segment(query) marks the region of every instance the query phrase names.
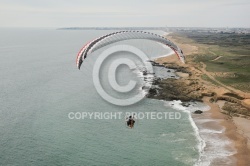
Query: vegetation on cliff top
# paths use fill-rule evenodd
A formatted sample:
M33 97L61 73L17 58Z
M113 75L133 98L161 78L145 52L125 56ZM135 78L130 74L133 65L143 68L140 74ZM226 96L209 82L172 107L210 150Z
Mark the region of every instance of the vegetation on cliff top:
M192 61L197 63L202 62L206 64L206 70L213 73L216 79L224 84L246 92L250 92L250 36L249 34L219 33L199 32L193 31L188 32L180 32L171 34L176 40L182 43L190 43L198 46L199 52L195 54L191 55L187 58L188 60L192 59Z

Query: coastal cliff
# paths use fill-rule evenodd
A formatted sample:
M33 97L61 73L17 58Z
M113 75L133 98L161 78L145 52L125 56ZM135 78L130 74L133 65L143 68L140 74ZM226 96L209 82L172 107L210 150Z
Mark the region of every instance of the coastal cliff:
M244 103L245 98L240 96L237 94L224 90L223 93L216 91L217 87L213 87L209 82L205 82L201 77L201 73L194 72L190 67L186 67L180 66L176 64L170 63L166 63L160 64L161 67L165 67L169 69L175 69L176 73L180 78L179 79L173 78L163 79L157 78L153 81L153 85L149 91L147 95L148 98L163 100L181 100L182 102L197 101L203 101L203 97L209 97L209 102L215 102L219 100L225 101L223 106L221 112L230 116L242 117L250 119L250 109L246 106L245 101ZM154 65L159 63L153 63Z

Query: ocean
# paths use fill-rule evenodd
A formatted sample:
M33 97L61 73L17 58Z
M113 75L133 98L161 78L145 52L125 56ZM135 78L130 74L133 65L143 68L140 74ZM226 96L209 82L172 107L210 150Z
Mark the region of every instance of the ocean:
M98 51L83 63L83 68L79 71L75 64L76 55L85 42L110 32L102 30L82 30L30 29L26 28L10 29L0 29L0 75L1 79L0 84L0 165L108 165L172 165L176 166L193 165L199 163L200 155L203 146L197 130L188 111L183 111L174 107L180 101L162 101L150 99L144 99L137 103L126 107L116 106L107 102L97 93L92 80L92 72L95 60L103 50ZM133 130L126 126L125 119L69 119L70 112L171 112L178 112L182 115L180 119L137 119ZM165 55L170 53L170 49L167 49L156 43L147 41L133 41L123 42L123 43L136 46L141 49L151 58ZM127 72L122 72L126 75L118 78L120 83L126 83L132 76ZM197 103L197 107L205 107L201 103ZM160 30L157 34L164 34Z

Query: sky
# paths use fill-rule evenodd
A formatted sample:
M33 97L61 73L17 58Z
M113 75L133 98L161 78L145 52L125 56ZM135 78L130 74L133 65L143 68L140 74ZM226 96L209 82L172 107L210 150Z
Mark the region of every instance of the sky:
M178 27L250 27L250 0L0 0L0 27L54 27L58 28L63 27L126 27L135 26L140 27L144 26L157 27L159 26Z

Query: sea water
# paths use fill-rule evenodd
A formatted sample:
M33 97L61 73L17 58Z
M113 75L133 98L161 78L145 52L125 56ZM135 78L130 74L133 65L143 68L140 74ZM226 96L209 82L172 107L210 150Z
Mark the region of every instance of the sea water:
M0 29L0 145L0 165L116 165L195 165L199 159L200 153L200 141L190 119L190 113L179 110L163 101L145 99L131 106L123 107L113 105L102 99L96 91L92 81L92 70L96 58L87 58L82 71L77 69L75 63L76 55L84 43L101 35L111 32L98 30L78 31L47 29ZM88 119L69 119L68 114L72 112L106 112L178 112L182 115L180 119L138 119L133 129L126 128L125 119L104 119L100 120ZM125 42L125 44L133 44L144 51L149 57L153 58L170 53L170 49L166 49L157 43L145 41L140 42L136 41ZM129 77L119 77L121 82Z

